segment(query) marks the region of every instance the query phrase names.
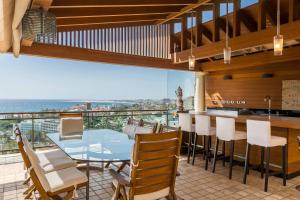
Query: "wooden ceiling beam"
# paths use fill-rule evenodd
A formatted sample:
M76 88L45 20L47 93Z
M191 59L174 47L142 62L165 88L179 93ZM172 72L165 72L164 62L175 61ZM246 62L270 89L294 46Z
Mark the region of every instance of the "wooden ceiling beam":
M62 7L129 7L160 6L174 6L183 5L183 6L192 4L197 3L197 0L171 0L173 1L167 0L140 0L136 1L128 0L80 0L54 0L54 1L51 7L53 8Z
M223 60L221 60L210 62L202 63L201 66L202 70L206 72L213 72L227 70L234 70L248 68L261 66L266 65L271 65L277 63L300 60L299 54L300 50L300 46L297 47L285 48L283 52L284 52L282 56L274 56L274 52L272 51L257 53L245 56L234 57L231 59L231 63L225 65Z
M265 29L261 31L248 33L234 38L230 38L229 44L233 51L241 50L253 47L255 47L267 44L272 44L274 35L276 34L276 27L270 27L272 28ZM217 55L222 54L224 46L225 46L225 41L221 41L213 43L197 47L193 49L193 53L196 59L204 59L209 57L213 57ZM281 25L281 33L284 37L286 41L290 40L299 39L300 37L300 19L291 23ZM188 62L188 57L190 53L189 49L185 50L185 51L177 53L178 62Z
M226 19L222 18L218 18L219 27L222 29L225 34L226 34ZM228 33L229 37L233 37L233 28L230 24L230 22L228 28Z
M57 21L57 25L60 26L72 25L81 24L96 24L107 23L107 24L125 21L130 21L132 22L144 20L154 20L163 19L168 15L166 14L158 14L154 15L141 15L125 16L121 16L109 17L105 16L99 17L94 17L74 18L58 18Z
M70 31L85 30L97 29L108 28L122 27L139 26L148 25L152 25L157 21L155 20L144 21L133 21L135 22L126 21L128 22L122 21L114 23L106 24L108 23L92 24L81 24L69 26L58 26L57 29L58 32Z
M233 0L233 11L232 16L233 20L232 24L233 28L233 37L239 36L241 32L241 24L239 15L239 11L241 7L241 0Z
M98 8L94 7L72 8L50 8L49 11L55 14L57 18L71 17L76 18L74 17L79 17L104 16L116 16L137 15L145 15L160 14L164 13L168 14L173 13L178 11L183 6L174 6L170 7L133 7L129 8L123 7L118 7Z
M157 21L157 24L161 24L166 23L175 18L179 18L178 17L187 13L201 6L206 4L207 3L211 1L209 0L197 0L197 3L190 5L186 6L175 13L168 15L168 17L166 19Z
M21 47L21 54L45 57L67 59L72 60L85 61L114 64L135 66L167 69L184 70L188 70L188 66L185 64L177 65L173 64L171 60L167 59L149 57L124 54L94 50L69 47L53 45L45 44L38 44L34 43L32 47Z
M239 16L241 21L247 28L250 32L254 32L257 31L257 27L258 27L257 23L253 17L252 17L250 13L247 12L247 10L239 10Z

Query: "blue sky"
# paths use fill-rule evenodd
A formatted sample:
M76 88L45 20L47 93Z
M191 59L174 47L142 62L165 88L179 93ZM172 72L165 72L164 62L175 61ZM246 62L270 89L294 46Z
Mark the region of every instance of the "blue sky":
M194 87L194 75L190 72L186 72L146 68L116 65L55 59L25 56L23 55L16 59L10 54L0 54L0 99L94 99L100 100L123 99L151 99L174 98L175 94L174 92L178 86L182 87L184 92L184 96L189 96L193 95ZM241 0L241 6L245 7L257 2L257 0ZM203 21L211 20L212 16L212 12L203 12ZM226 4L221 4L221 15L225 14ZM232 10L231 4L228 11Z
M153 99L174 98L174 91L179 85L187 90L186 94L191 94L193 86L186 79L193 79L193 74L189 72L173 71L148 68L126 66L87 62L35 57L22 55L16 59L10 54L0 54L0 99L95 99L100 100L123 99L145 99L149 98Z

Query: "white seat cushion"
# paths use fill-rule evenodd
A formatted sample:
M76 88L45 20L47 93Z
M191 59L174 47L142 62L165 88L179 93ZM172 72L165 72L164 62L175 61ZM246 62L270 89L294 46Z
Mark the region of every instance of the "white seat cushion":
M202 136L212 136L216 135L216 128L212 127L211 126L209 133L204 134L202 133L197 133L197 135Z
M283 137L275 136L271 136L271 142L270 147L281 146L285 146L287 143L287 139Z
M155 200L160 199L164 197L167 197L169 195L170 191L170 187L166 187L168 188L165 188L161 190L155 192L147 193L149 194L136 195L134 196L134 200ZM112 183L116 189L118 181L115 179L113 179ZM128 188L126 188L127 192L127 197L129 197L128 194L129 196Z
M75 161L74 161L70 158L62 151L58 149L54 150L43 152L36 153L37 159L38 157L38 162L41 167L44 171L46 173L48 173L54 171L71 167L76 167L77 165Z
M48 173L45 175L47 182L49 191L53 193L65 188L82 184L88 181L88 180L87 176L76 168L74 167L70 168L69 168L56 171Z
M44 158L42 157L49 159L64 158L67 156L62 150L58 149L54 149L52 150L42 151L36 152L36 153L39 158Z
M246 132L241 131L237 131L235 132L235 136L234 140L242 140L247 139L247 135Z
M63 169L72 167L76 167L77 166L76 162L71 159L67 157L63 158L61 158L46 160L44 159L40 160L39 165L41 166L45 173L47 173Z

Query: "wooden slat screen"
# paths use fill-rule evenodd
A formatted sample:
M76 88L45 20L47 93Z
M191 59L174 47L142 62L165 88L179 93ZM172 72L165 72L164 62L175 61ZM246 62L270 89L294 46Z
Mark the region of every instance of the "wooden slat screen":
M161 58L170 59L170 24L164 24L162 25L157 25L135 26L126 27L108 28L87 30L83 30L64 32L58 32L56 42L52 41L43 41L42 43L52 44L72 47L77 48L94 49L92 50L106 51L118 53L128 54L142 56Z

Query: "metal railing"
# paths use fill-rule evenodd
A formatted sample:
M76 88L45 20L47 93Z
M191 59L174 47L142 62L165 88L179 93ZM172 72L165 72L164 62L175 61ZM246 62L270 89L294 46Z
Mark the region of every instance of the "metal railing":
M52 132L57 132L59 125L59 113L81 113L83 116L85 129L99 129L106 128L121 131L123 126L127 121L129 117L136 119L142 119L151 122L159 122L166 125L169 125L170 119L175 120L172 114L167 110L106 110L104 111L72 111L60 112L56 111L42 112L30 112L8 113L0 113L0 154L4 154L18 152L17 144L16 144L13 132L15 125L18 125L22 132L27 135L34 148L44 148L53 146L53 144L47 139L46 134Z

